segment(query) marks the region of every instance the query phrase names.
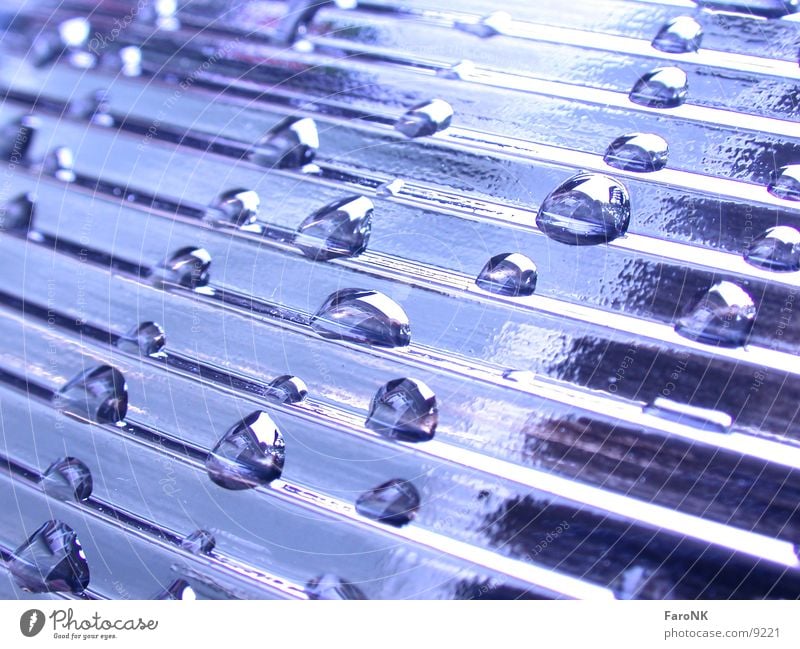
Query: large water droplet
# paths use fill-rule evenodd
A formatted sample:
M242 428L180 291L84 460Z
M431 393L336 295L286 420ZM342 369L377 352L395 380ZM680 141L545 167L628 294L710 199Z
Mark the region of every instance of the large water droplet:
M414 518L420 505L420 497L418 491L411 482L403 480L393 479L359 496L355 503L356 511L363 516L375 520L399 527L406 525Z
M269 384L270 392L268 395L269 398L284 404L292 404L299 403L305 400L308 394L308 389L304 381L298 377L290 375L282 375L272 380Z
M533 261L520 253L507 253L493 256L482 269L476 280L476 285L489 292L507 296L528 296L534 293L537 281L537 268Z
M372 400L365 426L384 436L408 442L422 442L431 440L434 436L438 420L438 409L435 394L424 382L411 378L402 378L388 382L379 389Z
M603 160L610 166L623 170L641 173L658 171L666 166L668 160L669 148L666 140L656 134L640 133L635 133L622 136L614 140L607 149Z
M320 260L326 260L341 257L353 257L363 253L367 246L371 230L371 223L374 206L371 200L363 196L349 196L324 206L305 219L299 227L295 235L294 242L306 256Z
M740 287L728 281L720 281L702 295L687 315L678 320L675 326L676 332L685 337L698 342L725 347L739 347L744 346L752 328L756 313L756 309L752 298Z
M796 201L800 201L800 165L795 164L785 166L779 169L768 186L768 191L775 196L785 200Z
M623 235L627 230L630 218L630 202L627 191L621 183L604 175L589 173L579 173L568 180L549 194L540 207L536 221L539 228L549 237L560 242L573 245L589 245L609 242Z
M730 11L767 18L778 18L796 13L800 8L799 0L696 0L696 4L700 7L714 11Z
M210 277L211 256L204 248L186 247L178 250L166 260L153 268L152 279L156 286L171 284L191 289L199 288L207 285Z
M206 220L213 224L222 225L230 225L235 227L244 228L257 222L260 206L260 197L256 191L242 189L234 189L223 193L211 204L206 216Z
M32 115L26 115L11 121L3 126L0 135L2 158L15 165L28 161L28 154L32 145L33 139L40 125L39 119Z
M367 344L383 347L400 347L408 345L411 339L410 324L407 316L401 307L388 297L375 291L355 288L339 290L330 296L312 318L311 326L314 331L324 338Z
M56 461L47 468L41 479L41 484L46 493L54 497L64 500L71 500L84 501L91 496L93 488L93 482L90 470L82 461L73 457L66 457Z
M59 521L52 520L39 527L13 554L7 566L19 585L25 590L33 593L54 592L80 593L88 586L90 579L89 567L76 533L71 527Z
M117 341L117 347L129 353L136 353L145 356L156 356L162 352L166 343L166 336L164 330L159 324L152 322L144 322L134 327Z
M0 230L22 234L27 233L32 227L35 215L36 205L36 197L31 193L25 193L16 197L4 205L0 210Z
M63 182L74 182L75 178L74 167L74 156L72 150L67 147L60 146L53 149L46 155L42 163L43 170L46 174L51 175Z
M703 32L702 26L691 16L678 16L663 26L652 42L653 48L670 53L681 53L696 52L699 48L702 40Z
M477 21L471 20L456 21L454 26L461 31L475 35L482 38L488 38L502 33L508 29L512 21L512 17L509 13L502 11L495 11L481 18Z
M306 587L306 592L310 600L366 600L367 598L361 590L351 583L343 580L338 576L330 574L323 574L309 581Z
M800 231L790 226L777 226L767 230L765 233L753 240L745 252L744 257L747 262L755 266L778 272L794 272L800 270Z
M263 411L255 411L233 426L220 440L207 457L206 462L206 469L211 479L218 485L227 489L238 490L253 488L267 484L281 476L285 459L285 443L281 432L267 413Z
M100 423L117 423L123 420L127 411L128 397L126 382L120 371L108 365L101 365L82 372L65 384L54 396L54 405L64 413L82 419Z
M197 598L196 592L186 580L178 579L169 584L163 591L154 598L156 600L186 600L190 601L198 599Z
M212 533L203 529L198 529L183 539L181 543L182 548L194 554L207 554L213 551L216 545L216 540Z
M629 96L632 102L642 105L655 108L672 108L682 105L686 99L688 92L688 80L684 71L676 67L661 67L648 72L639 79L634 86Z
M300 168L312 162L319 145L319 138L317 128L313 118L287 118L274 128L253 147L250 156L253 161L267 167L290 168Z
M428 136L445 129L450 125L454 112L450 104L440 99L435 99L420 104L412 108L396 121L394 128L410 138Z

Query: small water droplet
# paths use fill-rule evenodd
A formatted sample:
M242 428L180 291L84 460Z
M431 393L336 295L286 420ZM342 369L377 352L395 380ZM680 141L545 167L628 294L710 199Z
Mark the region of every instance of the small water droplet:
M488 38L504 32L509 28L512 18L509 13L502 11L495 11L481 18L477 21L473 20L463 21L456 21L454 26L461 31L483 38Z
M701 296L688 314L680 319L675 326L676 332L688 339L707 344L725 347L739 347L744 346L752 328L756 313L754 302L745 290L729 281L720 281Z
M216 545L216 540L212 533L203 529L198 529L183 539L181 543L182 548L194 554L207 554L213 551Z
M450 125L454 112L450 104L440 99L436 99L420 104L410 109L394 123L394 128L410 138L429 136L445 129Z
M536 374L529 370L507 369L502 372L502 377L510 381L517 383L533 383L536 379Z
M533 261L520 253L507 253L493 256L482 269L476 280L476 285L489 292L506 296L528 296L534 293L537 281L537 268Z
M31 193L25 193L16 197L10 201L0 209L0 230L22 234L26 233L31 229L35 215L36 205L36 197Z
M367 599L363 592L351 583L343 580L336 575L328 574L323 574L309 581L306 587L306 592L310 600L365 600Z
M244 228L257 222L260 206L260 197L256 191L243 189L234 189L223 193L211 204L205 219L212 224L221 225L230 225L235 227Z
M9 122L3 126L0 136L2 143L2 158L15 165L28 162L28 155L37 131L41 125L39 119L32 115L24 115Z
M800 270L800 231L790 226L777 226L769 229L751 242L744 254L745 260L751 265L777 272L794 272Z
M82 17L76 17L61 22L58 26L58 32L62 42L65 47L76 48L83 48L88 42L91 32L91 26L88 20Z
M127 387L124 377L120 371L108 365L101 365L82 372L66 383L54 396L54 405L64 413L81 419L99 423L117 423L123 420L127 412L128 398Z
M71 500L84 501L91 496L93 488L93 482L90 470L82 461L73 457L65 457L51 464L44 473L40 482L45 492L54 497L64 500Z
M699 48L702 40L703 32L702 26L691 16L678 16L663 26L652 42L653 48L670 53L683 53L696 52Z
M620 182L603 175L592 173L579 173L571 178L551 192L543 202L538 212L536 221L539 228L549 237L562 243L574 245L592 245L610 242L626 233L630 218L630 202L627 190Z
M437 70L437 76L447 79L460 80L470 76L475 72L475 64L471 61L467 60L463 60L448 67L444 67Z
M145 356L156 356L162 352L166 343L166 336L164 330L159 324L147 321L135 326L117 341L117 347L129 353L136 353Z
M658 397L642 409L644 413L691 426L695 428L715 432L724 433L729 431L733 424L732 417L727 413L717 410L702 408L678 402L662 397Z
M47 154L42 163L44 172L55 177L63 182L74 182L75 178L74 167L74 158L72 150L67 147L56 147Z
M204 248L184 247L177 251L165 261L153 268L152 279L156 286L172 284L191 289L201 288L208 284L210 276L211 255Z
M316 124L312 118L288 118L277 125L256 144L250 154L251 159L262 166L282 168L300 168L311 163L319 146L319 138Z
M800 165L795 164L785 166L780 169L774 174L772 179L768 186L768 191L775 196L782 199L792 201L800 201Z
M107 90L100 89L92 92L85 99L78 99L71 102L69 107L71 113L79 117L90 120L91 123L101 126L109 127L114 125L114 119L109 113L110 109L109 94Z
M635 133L622 136L614 140L607 149L603 160L610 166L620 169L633 172L644 173L657 171L665 167L668 161L669 149L667 142L659 135L644 133Z
M684 71L676 67L661 67L644 74L635 84L629 96L630 100L637 104L655 108L673 108L681 105L685 102L688 92L688 80Z
M319 260L327 260L340 257L356 257L366 249L369 239L374 206L371 200L363 196L355 195L337 200L321 208L305 219L298 228L293 241L307 257Z
M339 290L330 296L313 317L311 323L312 329L322 337L384 347L400 347L408 345L411 339L410 324L407 316L401 307L388 297L375 291L355 288Z
M290 375L282 375L272 380L269 384L270 389L269 398L284 404L292 404L299 403L305 400L308 394L308 390L304 381L298 377Z
M415 516L420 504L420 497L418 491L411 482L403 480L393 479L359 496L355 503L356 511L362 516L398 527L408 524Z
M389 382L382 386L373 397L365 426L384 436L406 442L423 442L433 439L438 421L438 409L435 394L424 382L411 378L401 378Z
M379 185L375 190L376 195L381 196L398 196L404 187L406 182L402 179L396 178L389 181L387 181Z
M285 443L281 432L267 413L263 411L255 411L230 428L207 456L206 469L213 482L222 487L233 490L240 490L253 488L267 484L281 476L285 459Z
M182 579L178 579L173 582L158 595L153 599L158 600L196 600L197 598L196 592L188 582Z
M15 550L7 566L19 585L26 591L35 593L54 592L80 593L89 585L90 577L89 568L80 543L74 530L60 521L52 520L45 523L28 538L25 543Z

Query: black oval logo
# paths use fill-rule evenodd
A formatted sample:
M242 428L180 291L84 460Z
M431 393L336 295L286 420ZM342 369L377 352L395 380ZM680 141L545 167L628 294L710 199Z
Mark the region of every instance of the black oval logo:
M20 629L23 635L27 637L32 637L37 635L43 629L45 622L45 616L43 612L37 609L31 609L24 612L20 618Z

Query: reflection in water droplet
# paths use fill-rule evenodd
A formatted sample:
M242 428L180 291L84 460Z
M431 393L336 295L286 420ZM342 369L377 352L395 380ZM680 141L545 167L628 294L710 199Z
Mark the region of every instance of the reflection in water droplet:
M285 459L285 444L282 434L268 414L263 411L255 411L230 428L212 450L206 460L206 469L213 482L226 489L237 490L248 489L267 484L281 476Z
M216 540L212 533L203 529L198 529L183 539L181 543L182 548L194 554L207 554L213 551L216 545Z
M54 497L64 500L71 500L84 501L92 495L93 482L90 470L83 462L73 457L65 457L51 464L44 473L41 479L41 484L46 493Z
M627 230L630 218L630 203L627 190L621 183L604 175L589 173L579 173L565 182L548 195L540 207L536 221L539 228L549 237L559 242L574 245L591 245L609 242L623 235Z
M173 582L162 592L153 599L158 600L187 600L191 601L197 599L196 593L189 583L181 578Z
M800 231L790 226L777 226L767 230L765 233L753 240L744 253L745 260L752 265L777 272L794 272L800 270Z
M610 166L623 170L642 173L658 171L666 166L668 160L669 148L667 142L659 135L644 133L635 133L622 136L614 140L605 152L604 161Z
M211 204L205 219L212 224L232 226L242 228L252 225L257 221L260 207L260 198L257 192L244 189L234 189L223 193Z
M434 436L438 420L438 409L435 394L424 382L411 378L401 378L389 382L382 386L373 397L365 426L384 436L406 442L422 442L431 440Z
M410 138L428 136L443 130L449 126L454 113L449 103L439 99L434 100L417 105L409 110L395 122L394 128Z
M326 260L341 257L354 257L364 252L367 246L371 230L371 223L374 206L371 200L363 196L349 196L324 206L305 219L299 227L295 235L294 242L305 255L313 259Z
M314 331L324 338L367 344L383 347L400 347L408 345L411 339L410 324L407 316L399 305L386 296L375 291L360 289L343 289L331 294L312 319L311 326Z
M208 284L210 275L211 256L204 248L185 247L180 249L165 261L153 268L152 280L157 287L166 284L172 284L191 289L200 288Z
M28 161L28 155L35 135L40 126L40 122L34 115L24 115L7 123L2 127L0 151L3 159L14 164L19 164Z
M483 38L488 38L504 32L509 28L512 18L509 13L502 11L495 11L483 17L477 21L456 21L454 26L461 31Z
M118 370L108 365L101 365L82 372L65 384L54 396L54 405L63 412L74 417L99 423L117 423L123 420L127 412L128 398L127 388L124 377Z
M312 162L319 145L319 138L317 128L313 118L287 118L274 128L253 147L250 156L253 161L266 167L289 168L300 168Z
M359 496L355 503L356 511L363 516L375 520L399 527L406 525L414 518L420 505L420 497L418 491L410 481L393 479Z
M89 22L86 18L76 17L64 21L58 25L58 32L62 42L66 47L79 48L83 47L87 44L91 31L91 26Z
M779 169L768 186L768 191L775 196L785 200L796 201L800 201L800 165L794 164L785 166Z
M672 108L682 105L686 99L688 92L688 80L684 71L676 67L664 67L654 69L641 77L634 86L629 97L632 102L642 105L655 108Z
M652 42L653 48L670 53L681 53L696 52L699 48L702 40L703 32L702 26L691 16L678 16L663 26Z
M310 600L366 600L367 598L361 590L349 582L343 580L336 575L328 574L323 574L309 581L306 587L306 592Z
M121 72L123 76L134 77L140 76L142 72L142 53L140 48L136 46L127 46L120 49L118 53L121 66Z
M308 390L306 385L303 380L298 377L290 375L283 375L274 379L269 383L270 391L267 396L271 399L286 404L292 404L299 403L305 400L308 394Z
M707 344L728 347L739 347L744 346L752 328L756 313L756 309L753 300L742 288L728 281L720 281L703 294L688 314L680 319L675 326L676 332L688 339Z
M162 352L166 343L166 338L164 330L159 324L152 322L144 322L132 328L125 336L121 336L116 343L117 347L129 353L137 353L146 356L156 356Z
M0 230L22 234L27 233L32 227L36 209L35 196L31 193L26 193L18 196L10 201L0 209Z
M75 178L74 168L74 157L72 151L67 147L56 147L47 154L42 163L42 168L45 173L53 176L63 182L74 182Z
M534 293L537 281L537 268L533 261L520 253L507 253L493 256L482 269L476 280L476 285L489 292L507 296L528 296Z
M80 593L88 586L90 579L89 568L80 543L74 530L60 521L52 520L44 524L29 537L24 544L15 550L7 566L19 585L25 590L33 593L54 592Z

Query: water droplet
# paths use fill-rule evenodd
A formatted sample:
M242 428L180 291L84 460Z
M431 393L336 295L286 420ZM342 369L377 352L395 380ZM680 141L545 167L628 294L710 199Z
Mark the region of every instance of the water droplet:
M178 579L173 582L162 592L153 599L158 600L196 600L197 598L196 592L188 582L182 579Z
M73 457L65 457L51 464L44 473L41 479L41 484L44 490L50 495L63 500L71 500L84 501L91 496L93 488L93 482L90 470L83 462Z
M55 177L63 182L74 182L75 178L74 168L74 158L72 150L67 147L56 147L47 154L42 163L44 172Z
M408 345L411 339L410 326L407 315L399 305L386 296L375 291L362 289L343 289L332 294L312 318L311 326L314 331L324 338L367 344L383 347L400 347Z
M388 382L379 389L372 400L365 426L384 436L406 442L422 442L431 440L434 436L438 420L438 409L435 394L424 382L411 378L402 378Z
M488 38L502 33L508 29L512 20L511 15L503 11L495 11L481 18L477 21L456 21L454 26L461 31L483 38Z
M3 159L15 165L28 161L28 155L35 135L40 126L40 121L34 115L25 115L10 121L4 125L0 137L2 141L2 155Z
M629 96L630 100L637 104L655 108L671 108L679 106L685 102L688 92L688 80L684 71L676 67L661 67L648 72L639 79L634 86Z
M76 48L83 48L88 42L91 32L91 26L87 18L77 17L62 21L58 26L58 32L62 42L65 47Z
M744 254L745 260L751 265L777 272L794 272L800 270L800 231L790 226L777 226L769 229L751 242Z
M689 313L680 319L675 326L676 332L688 339L707 344L728 347L739 347L744 346L752 328L756 313L756 309L752 298L740 287L728 281L720 281L700 297Z
M768 186L768 191L775 196L782 199L792 201L800 201L800 166L799 164L785 166L779 169Z
M476 280L476 285L489 292L507 296L528 296L534 293L537 281L537 268L533 261L520 253L507 253L493 256L482 269Z
M666 140L656 134L640 133L635 133L622 136L614 140L605 152L604 161L610 166L623 170L641 173L658 171L666 166L668 160L669 148Z
M729 431L733 424L732 417L727 413L717 410L702 408L678 402L662 397L658 397L642 409L644 413L691 426L695 428L715 432L724 433Z
M70 105L70 112L79 117L90 120L91 123L101 126L109 127L114 125L114 119L109 113L110 109L109 94L107 90L100 89L93 92L83 99L73 101Z
M406 182L402 179L396 178L389 181L387 181L379 185L375 190L376 195L381 196L398 196L404 187Z
M471 61L467 60L463 60L448 67L444 67L437 70L437 76L447 79L460 80L473 74L475 70L475 64Z
M123 76L134 77L140 76L142 72L142 53L140 48L136 46L127 46L120 49L118 53L121 66L121 72Z
M678 16L663 26L652 42L653 48L670 53L683 53L696 52L699 48L702 40L703 32L702 26L691 16Z
M310 600L365 600L367 599L363 592L351 583L343 580L338 576L330 574L323 574L309 581L306 587L306 592Z
M134 327L127 333L119 338L117 342L117 347L129 353L136 353L145 356L156 356L162 352L166 343L166 336L164 330L159 324L152 322L144 322Z
M282 168L300 168L312 162L319 145L318 131L314 120L310 118L287 118L275 127L253 147L250 156L253 161L263 166Z
M410 109L394 123L394 128L409 138L428 136L443 130L449 126L454 113L449 103L439 99L422 103Z
M127 387L124 377L120 371L108 365L101 365L84 371L66 383L54 396L54 405L64 413L78 418L99 423L117 423L123 420L127 412L128 398Z
M32 227L36 209L35 196L29 192L18 196L10 201L0 209L0 230L19 233L27 233Z
M238 490L253 488L267 484L281 476L285 459L285 443L281 432L267 413L263 411L255 411L233 426L220 440L207 457L206 468L211 479L218 485L227 489Z
M303 380L298 377L290 375L282 375L272 380L269 384L271 390L268 397L281 403L288 404L292 404L299 403L305 400L308 394L308 390L306 385Z
M198 529L183 539L181 543L182 548L194 554L207 554L213 551L216 545L216 540L212 533L206 530Z
M260 207L260 198L257 192L244 189L235 189L222 193L211 205L205 218L213 224L228 225L243 228L256 223Z
M186 247L180 249L165 261L153 268L152 280L157 287L166 284L171 284L193 289L206 286L209 282L210 274L211 256L204 248Z
M54 592L80 593L88 586L90 579L89 568L80 543L74 530L60 521L52 520L39 527L13 554L7 566L20 586L25 590L33 593Z
M609 242L623 235L627 230L630 218L630 202L627 190L621 183L604 175L589 173L579 173L568 180L549 194L540 207L536 221L539 228L549 237L559 242L574 245L591 245Z
M306 256L319 260L327 260L340 257L354 257L364 252L367 246L371 230L371 223L374 206L371 200L363 196L349 196L333 202L316 211L302 222L295 235L294 242Z
M356 511L362 516L398 527L408 524L415 516L420 504L420 497L418 491L411 482L403 480L393 479L359 496L355 503Z

